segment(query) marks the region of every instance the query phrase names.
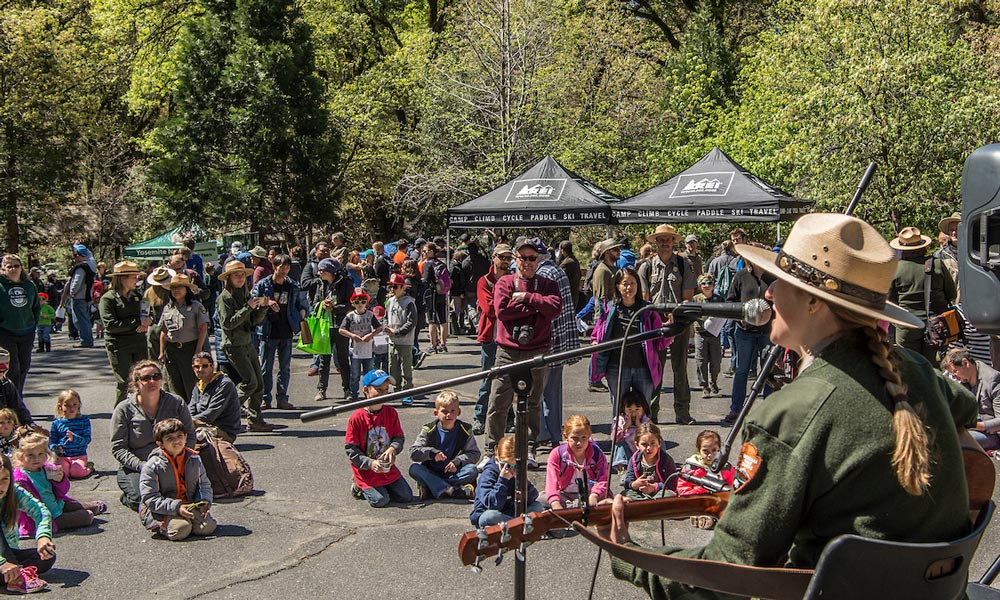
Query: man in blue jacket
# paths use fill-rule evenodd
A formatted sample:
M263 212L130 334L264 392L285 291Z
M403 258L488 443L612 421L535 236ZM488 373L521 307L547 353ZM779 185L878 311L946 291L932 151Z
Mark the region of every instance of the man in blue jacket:
M286 254L279 254L273 260L274 273L263 278L255 285L253 296L269 298L270 310L259 328L261 361L264 389L262 408L272 408L273 373L275 354L278 358L277 409L292 409L296 408L288 401L288 389L290 378L290 363L294 338L309 308L300 298L298 282L289 277L291 266L291 258Z

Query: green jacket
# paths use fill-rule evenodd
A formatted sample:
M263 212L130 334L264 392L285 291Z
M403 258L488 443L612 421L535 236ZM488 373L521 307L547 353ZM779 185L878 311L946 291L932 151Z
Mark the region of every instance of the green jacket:
M794 381L753 408L743 429L743 442L754 445L762 462L755 475L734 492L708 546L689 550L663 549L663 553L759 566L814 567L826 543L843 533L908 542L950 541L968 533L968 494L956 426L970 427L975 424L977 408L973 395L935 370L919 355L897 347L895 351L911 404L921 406L934 443L931 488L921 498L909 495L898 484L891 461L894 439L890 402L864 343L851 338L833 341ZM616 558L612 565L614 575L646 590L652 598L707 598L728 597L661 579Z
M912 258L898 261L896 274L890 288L888 300L909 311L922 320L927 320L924 291L926 282L924 268L925 261L931 257ZM930 308L932 313L938 314L947 310L948 305L956 302L957 292L955 281L940 259L934 258L933 262L931 280Z
M265 306L253 309L248 306L249 295L245 287L231 291L225 289L220 295L217 301L217 311L222 333L222 346L238 347L249 345L251 341L251 331L266 318L267 307Z
M141 325L140 313L141 303L141 296L137 291L128 297L123 297L116 290L112 289L101 296L99 303L99 313L104 324L106 333L113 338L124 338L128 336L143 336L135 330Z
M19 336L34 333L41 307L37 289L30 279L24 280L16 283L5 277L0 275L0 332L10 335Z

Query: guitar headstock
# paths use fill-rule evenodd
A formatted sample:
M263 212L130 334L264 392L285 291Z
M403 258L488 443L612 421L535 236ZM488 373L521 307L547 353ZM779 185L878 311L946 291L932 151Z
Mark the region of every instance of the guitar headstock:
M538 541L549 531L568 527L567 523L582 518L582 511L578 509L564 509L556 512L550 509L525 515L497 525L489 526L465 533L459 543L459 553L462 564L478 569L480 563L484 558L498 556L497 563L501 560L504 553L511 550L521 551L523 546Z

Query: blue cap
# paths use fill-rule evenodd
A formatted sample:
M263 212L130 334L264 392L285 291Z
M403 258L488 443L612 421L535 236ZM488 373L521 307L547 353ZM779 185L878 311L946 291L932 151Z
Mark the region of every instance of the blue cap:
M395 383L390 375L381 369L373 369L364 375L362 379L362 385L363 387L383 385L388 379L391 383Z

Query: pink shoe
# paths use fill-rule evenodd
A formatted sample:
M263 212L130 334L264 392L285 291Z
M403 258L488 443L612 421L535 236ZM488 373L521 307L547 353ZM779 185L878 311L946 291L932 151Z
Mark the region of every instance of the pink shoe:
M36 567L32 566L20 568L20 578L16 581L7 585L7 592L27 594L49 590L48 583L38 577Z

